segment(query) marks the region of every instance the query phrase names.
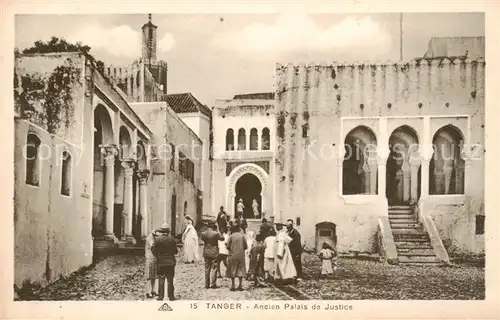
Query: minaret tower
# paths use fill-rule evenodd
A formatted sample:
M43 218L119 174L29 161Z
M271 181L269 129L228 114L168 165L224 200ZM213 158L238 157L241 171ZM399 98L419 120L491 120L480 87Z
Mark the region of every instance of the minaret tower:
M157 57L156 53L157 49L157 26L152 23L152 16L153 15L149 14L147 23L143 25L142 30L142 58L147 61L155 61Z

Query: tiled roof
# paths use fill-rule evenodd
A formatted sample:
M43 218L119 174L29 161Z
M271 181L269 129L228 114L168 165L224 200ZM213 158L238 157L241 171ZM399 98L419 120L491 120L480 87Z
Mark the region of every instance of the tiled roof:
M236 95L232 98L235 99L257 99L274 100L274 92L268 92L266 93L258 93L242 94Z
M200 112L210 117L212 113L210 109L197 100L191 93L182 93L178 94L167 94L166 100L169 106L177 113L185 113Z

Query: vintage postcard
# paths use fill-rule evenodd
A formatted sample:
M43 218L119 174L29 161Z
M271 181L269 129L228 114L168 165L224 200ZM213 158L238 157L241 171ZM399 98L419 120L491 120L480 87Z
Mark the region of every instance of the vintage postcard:
M499 318L499 305L492 302L498 292L498 203L495 185L499 177L496 166L499 68L498 35L494 26L499 17L500 5L486 2L418 4L363 2L269 4L96 2L88 4L68 3L15 2L3 6L2 27L6 36L2 42L2 129L7 141L3 146L2 229L4 237L2 287L2 318L159 317L237 317L446 318Z

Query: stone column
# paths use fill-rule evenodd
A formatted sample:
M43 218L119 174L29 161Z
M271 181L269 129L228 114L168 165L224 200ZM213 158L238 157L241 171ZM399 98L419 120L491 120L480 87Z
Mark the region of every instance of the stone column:
M450 184L452 176L453 170L453 160L447 160L444 160L443 174L444 186L444 194L449 194L450 192Z
M119 241L114 234L114 208L115 186L115 180L114 169L115 157L118 153L118 148L114 145L107 145L102 147L102 151L104 155L105 167L105 186L104 190L105 194L104 204L107 209L106 212L105 223L106 229L105 238L112 241L116 243Z
M410 202L417 202L418 200L418 171L420 164L420 159L416 157L412 156L410 160L411 173L410 174Z
M233 149L231 150L237 151L239 147L238 135L238 131L237 130L233 130Z
M432 139L430 131L430 117L427 116L423 118L423 126L424 130L422 147L420 148L421 170L421 199L425 199L429 194L429 165L434 151L432 145Z
M410 163L406 160L404 160L404 161L401 168L403 173L403 202L407 204L410 200L411 184L410 186L411 180L411 170Z
M386 167L387 159L386 159L382 157L378 159L378 195L385 198L386 196Z
M150 171L146 169L137 172L139 180L139 191L140 195L139 206L139 213L141 217L141 233L142 237L146 237L148 230L148 205L147 200L148 196L147 192L149 175Z
M245 149L243 150L250 150L250 142L251 130L245 130Z
M387 202L386 191L386 171L387 161L390 154L390 150L388 146L389 141L387 125L387 118L380 118L379 123L379 140L381 140L377 142L377 153L378 175L378 191L377 193L379 197L383 198L385 202Z
M124 188L124 202L123 213L125 220L125 240L135 244L135 239L133 236L133 174L135 163L133 160L125 160L122 162L122 166L124 169L124 181L125 179Z
M257 129L257 150L261 150L262 148L262 143L261 138L262 140L262 133L261 135L262 130L261 129Z
M368 163L369 167L369 178L370 182L369 189L369 194L374 195L378 194L377 193L377 169L378 165L376 159L370 159Z

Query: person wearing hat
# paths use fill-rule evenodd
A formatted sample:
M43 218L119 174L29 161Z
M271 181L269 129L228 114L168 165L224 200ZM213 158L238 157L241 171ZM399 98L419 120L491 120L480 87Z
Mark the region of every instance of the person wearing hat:
M237 204L236 209L236 215L235 219L238 220L242 218L243 216L243 212L245 207L243 203L243 200L240 198Z
M288 236L293 240L289 243L289 247L292 257L297 273L297 280L300 280L302 277L302 263L301 258L303 250L301 240L301 236L298 230L294 228L294 223L293 219L288 219L286 224L287 232Z
M170 233L170 228L169 224L165 223L157 230L157 236L155 236L155 241L152 246L152 251L156 257L157 267L157 272L159 280L158 285L158 300L163 300L165 293L165 279L166 277L168 287L167 292L169 300L171 301L175 300L174 295L174 282L176 259L175 255L178 253L176 242Z
M205 289L213 288L212 289L218 288L216 284L219 261L219 241L223 241L224 239L223 235L216 231L217 227L214 222L210 221L207 225L207 230L204 231L201 236L204 243L203 254L205 265Z

